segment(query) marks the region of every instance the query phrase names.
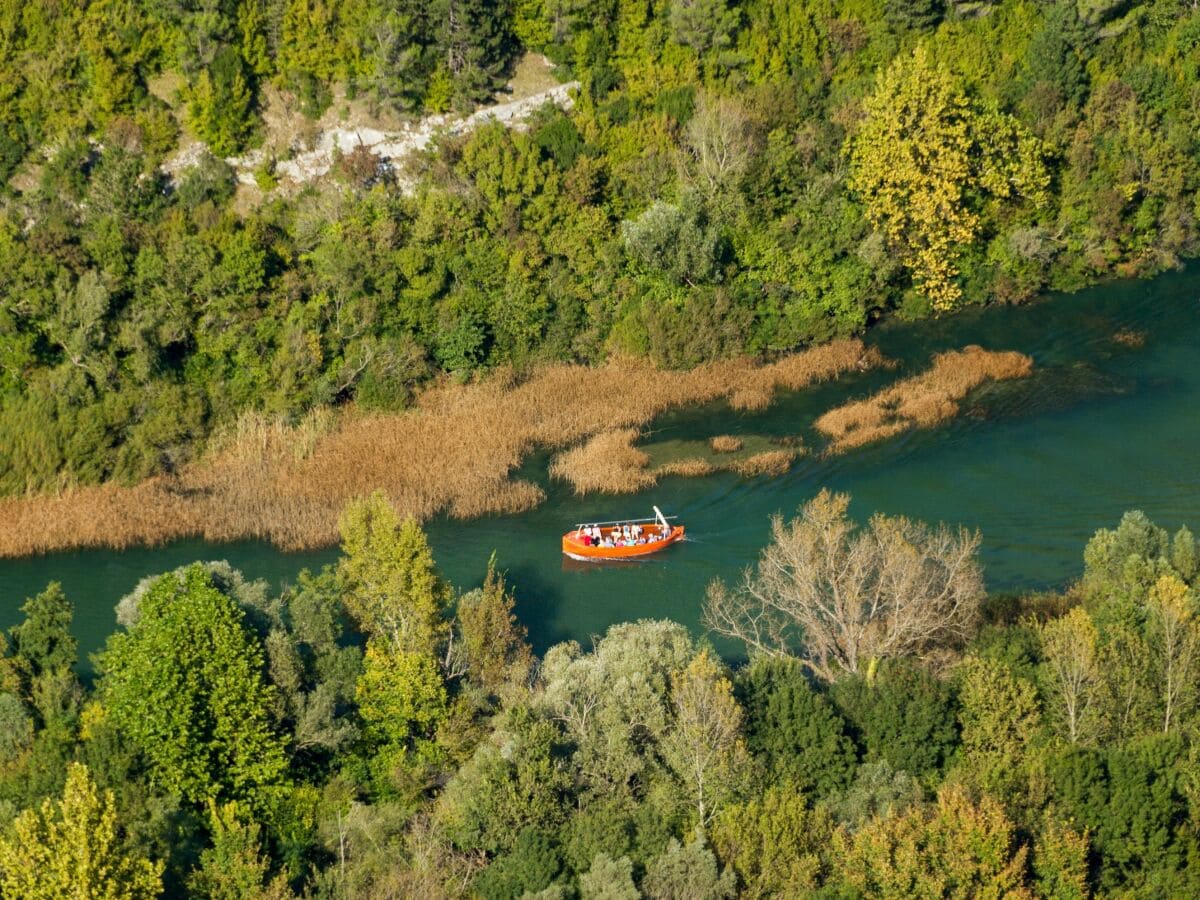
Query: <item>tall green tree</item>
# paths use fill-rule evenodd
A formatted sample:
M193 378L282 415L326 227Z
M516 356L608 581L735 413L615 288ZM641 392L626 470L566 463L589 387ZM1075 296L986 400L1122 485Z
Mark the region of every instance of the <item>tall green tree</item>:
M287 768L286 749L272 722L274 688L265 681L263 650L236 601L213 586L211 575L196 564L180 575L164 575L141 597L138 620L128 631L112 636L98 660L101 698L114 723L140 748L150 762L152 781L161 789L196 803L207 799L263 801L266 789L283 781Z
M745 727L747 747L764 762L773 779L788 782L807 795L822 798L848 785L857 761L857 751L847 732L846 723L828 698L814 688L798 661L760 658L752 662L749 668L740 673L737 681L738 697L746 712Z
M1032 898L1026 875L1028 848L1022 844L1002 805L986 796L975 804L962 788L947 788L940 793L936 806L916 808L903 815L876 820L851 835L839 831L834 842L838 881L854 892L875 896L934 896L964 898L983 895L1010 898Z
M0 837L0 888L5 896L30 900L60 900L67 897L104 898L108 900L147 900L160 896L163 862L153 862L128 849L122 840L112 791L99 792L85 765L70 763L62 799L47 799L38 810L28 809L16 817L10 832Z
M395 650L427 654L437 654L448 631L445 616L451 597L449 588L438 573L425 534L414 519L400 520L391 504L380 491L367 499L350 504L341 516L342 557L339 563L339 574L343 581L345 603L364 633L389 643Z
M937 309L951 309L961 298L957 262L963 250L975 241L981 229L980 197L1003 201L1023 199L1037 206L1045 201L1049 180L1039 143L1009 116L974 105L949 71L937 65L922 45L909 56L899 56L879 77L875 92L864 103L865 120L848 145L851 170L850 187L861 197L873 226L882 232L909 269L919 289Z

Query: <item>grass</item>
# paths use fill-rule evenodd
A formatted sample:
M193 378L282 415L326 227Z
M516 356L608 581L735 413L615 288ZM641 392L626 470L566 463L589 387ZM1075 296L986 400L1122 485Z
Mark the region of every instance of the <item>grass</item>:
M539 487L510 476L536 447L560 449L581 445L600 433L640 428L668 409L726 399L732 404L772 397L777 389L793 390L882 363L882 357L855 339L828 344L761 367L748 360L725 360L684 372L660 371L639 360L615 360L596 368L562 364L543 367L522 378L504 371L472 384L440 383L421 393L413 410L385 415L314 413L294 425L250 415L219 436L202 460L132 486L107 485L77 488L64 493L0 498L0 557L85 547L151 545L192 536L214 541L262 538L286 550L312 549L337 542L337 515L349 500L382 489L401 514L424 520L441 513L462 518L527 510L544 499Z
M556 455L552 461L549 469L551 477L569 482L579 495L594 492L609 493L633 493L653 485L657 478L647 470L650 456L633 446L640 433L638 428L625 428L603 432L592 437L581 445Z
M729 435L718 435L709 439L709 443L713 451L717 453L729 453L738 451L742 449L744 445L743 440L737 437Z
M1146 338L1145 332L1129 329L1121 329L1114 333L1112 340L1116 343L1131 348L1140 348L1145 344Z
M923 373L900 381L868 398L834 408L817 419L814 427L830 439L826 453L838 453L890 437L914 427L930 427L957 415L959 403L972 389L989 380L1003 380L1024 377L1032 372L1033 362L1029 357L1014 351L994 352L970 345L960 351L950 351L936 355L932 367Z
M786 473L797 455L797 450L775 450L757 453L743 460L739 460L732 465L733 470L745 477L769 476L776 477Z
M640 435L638 428L624 428L600 433L579 446L557 454L552 461L550 468L551 477L570 483L579 495L595 492L615 494L634 493L653 486L660 478L668 476L703 477L718 471L733 471L745 477L776 476L786 473L793 461L801 452L800 448L760 451L732 458L728 454L742 448L743 442L734 438L738 446L732 450L720 451L715 448L716 438L710 439L708 445L713 454L721 453L723 457L706 459L698 456L683 456L652 465L651 454L633 445Z

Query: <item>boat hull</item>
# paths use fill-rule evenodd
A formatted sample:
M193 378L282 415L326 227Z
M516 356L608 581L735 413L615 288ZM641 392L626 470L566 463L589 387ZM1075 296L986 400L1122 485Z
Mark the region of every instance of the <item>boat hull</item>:
M584 544L575 531L566 533L562 539L562 553L573 559L583 561L628 560L652 555L683 539L686 527L677 524L666 537L640 545L606 547ZM604 528L600 531L607 537L616 529Z

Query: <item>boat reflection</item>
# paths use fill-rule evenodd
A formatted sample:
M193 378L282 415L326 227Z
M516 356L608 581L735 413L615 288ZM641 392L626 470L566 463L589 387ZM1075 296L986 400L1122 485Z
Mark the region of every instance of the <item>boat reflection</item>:
M600 569L623 568L633 568L655 561L648 557L621 559L577 559L563 554L562 559L562 572L579 572L596 571Z

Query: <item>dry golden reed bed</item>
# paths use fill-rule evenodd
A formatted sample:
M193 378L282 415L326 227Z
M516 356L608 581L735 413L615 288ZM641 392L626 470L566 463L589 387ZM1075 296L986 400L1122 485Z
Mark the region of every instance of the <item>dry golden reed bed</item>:
M735 436L727 435L718 435L709 439L709 443L712 450L717 453L727 453L739 451L743 448L744 444L743 440Z
M932 367L923 373L900 381L868 398L834 408L817 419L815 427L831 439L826 452L836 453L889 437L914 427L930 427L958 414L958 402L972 389L989 380L1002 380L1025 377L1032 371L1033 359L1014 351L995 352L972 345L960 351L950 351L936 355Z
M522 381L501 374L467 386L444 384L423 392L414 410L391 415L343 416L339 422L313 415L293 428L247 416L204 460L185 467L175 476L159 476L131 487L112 485L79 488L58 494L0 499L0 557L82 547L147 545L195 535L214 542L259 537L291 551L336 543L338 514L348 500L382 488L401 514L425 519L444 511L461 518L527 509L542 501L541 489L509 475L535 447L564 448L604 431L642 426L667 409L726 398L739 409L766 406L777 389L793 390L884 362L878 353L855 339L818 347L761 367L747 360L722 361L687 372L662 372L643 362L623 360L592 368L564 364L542 368Z
M662 477L670 475L698 478L722 470L731 470L747 477L762 475L776 476L785 473L800 452L800 448L759 452L744 458L736 458L717 462L692 457L675 460L651 468L649 454L633 446L639 435L638 428L624 428L603 432L592 437L582 444L558 454L551 461L550 476L570 483L578 494L597 492L616 494L637 492L652 486Z

